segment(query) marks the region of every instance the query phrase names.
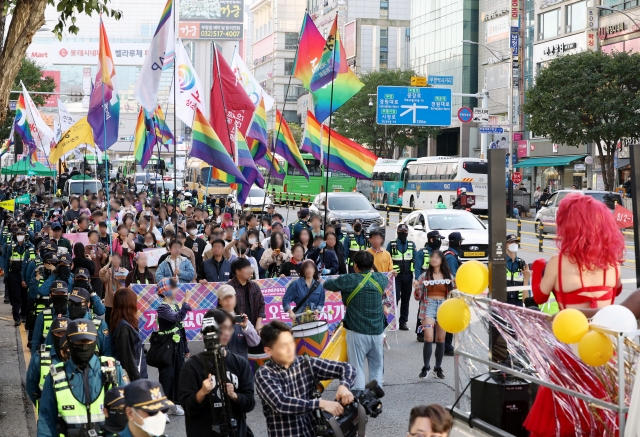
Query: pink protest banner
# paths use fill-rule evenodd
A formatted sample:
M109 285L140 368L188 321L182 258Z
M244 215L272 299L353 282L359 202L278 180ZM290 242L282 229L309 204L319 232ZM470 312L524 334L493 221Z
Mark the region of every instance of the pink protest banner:
M201 341L200 333L203 316L208 310L216 307L217 303L216 290L226 282L203 284L180 284L179 289L176 293L176 301L181 303L187 291L192 291L189 303L193 310L187 314L184 324L185 330L189 341ZM282 299L289 284L298 278L287 277L286 278L263 279L255 281L261 288L265 302L265 323L275 320L279 320L290 323L291 321L287 313L282 309ZM161 304L161 300L156 293L156 285L135 285L130 286L138 296L138 308L139 328L143 341L147 341L153 331L157 329L157 307ZM327 321L329 332L331 335L345 315L345 307L342 301L341 293L325 290L325 305L319 319ZM392 305L387 320L389 324L386 330L393 331L397 330L395 281L388 272L389 281L385 291L385 297ZM321 282L335 277L320 277Z
M89 244L88 236L88 232L83 232L81 233L69 233L63 234L64 238L68 239L71 243L72 247L75 243L81 243L85 246Z
M144 249L144 252L147 257L148 264L146 264L150 267L156 267L158 266L158 262L161 256L168 252L165 248L161 248L159 249Z

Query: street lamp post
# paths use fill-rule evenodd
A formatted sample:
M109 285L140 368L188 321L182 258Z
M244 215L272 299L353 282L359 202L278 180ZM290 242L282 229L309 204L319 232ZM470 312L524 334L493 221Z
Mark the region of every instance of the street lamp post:
M513 216L513 184L511 180L513 173L513 95L513 51L509 50L510 54L509 58L510 62L509 70L509 88L510 94L508 103L509 135L509 152L508 175L508 195L509 211L508 216L512 218ZM495 57L501 61L506 60L502 54L499 55L486 45L485 44L469 40L462 40L463 43L479 45L486 49Z

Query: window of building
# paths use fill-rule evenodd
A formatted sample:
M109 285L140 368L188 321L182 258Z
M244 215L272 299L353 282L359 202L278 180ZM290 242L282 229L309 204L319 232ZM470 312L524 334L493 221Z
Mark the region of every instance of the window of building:
M538 32L539 38L537 39L541 40L551 38L560 35L560 9L556 9L539 15L539 20L538 18L539 26Z
M143 37L153 37L155 29L155 25L145 24L141 24L140 27L140 36Z
M380 3L380 18L383 19L388 18L389 14L389 1L387 0L381 0Z
M383 70L388 68L388 53L386 50L382 51L381 49L380 53L380 57L379 66L380 70Z
M284 71L285 75L291 75L292 73L295 61L295 59L285 59L284 67Z
M299 34L295 32L286 32L285 35L285 49L288 50L297 50L298 46L299 36Z
M587 27L587 4L586 0L581 2L572 4L566 7L566 31L567 33L581 30Z
M192 64L192 65L196 63L194 62L195 56L195 42L193 41L188 41L184 44L185 50L190 60Z
M634 8L640 5L640 0L603 0L602 3L603 6L607 6L617 10L621 10ZM600 9L600 15L608 15L615 12L608 10Z
M388 28L380 28L380 45L381 49L383 47L387 48L388 46Z

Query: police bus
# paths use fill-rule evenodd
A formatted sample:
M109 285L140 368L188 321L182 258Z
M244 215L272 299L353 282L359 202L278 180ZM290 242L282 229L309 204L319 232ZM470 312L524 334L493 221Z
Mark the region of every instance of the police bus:
M417 160L414 158L404 158L396 160L392 159L383 159L381 158L377 160L373 170L371 180L358 179L356 190L361 193L372 203L376 205L380 205L401 206L403 194L407 180L407 165L411 162Z
M487 197L488 189L488 161L475 158L445 157L425 157L409 163L407 167L407 181L402 198L402 206L423 209L435 208L437 202L443 202L449 209L457 197L461 188L466 189L467 195L475 195L475 204L471 209L475 211L488 209L488 201Z

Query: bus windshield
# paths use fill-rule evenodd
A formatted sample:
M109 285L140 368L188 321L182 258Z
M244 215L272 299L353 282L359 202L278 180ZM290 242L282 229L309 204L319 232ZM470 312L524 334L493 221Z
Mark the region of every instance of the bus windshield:
M230 185L217 179L211 177L211 167L201 169L200 174L200 182L203 187L219 187L223 188L231 186Z
M69 195L83 195L88 189L92 193L96 193L102 188L102 184L97 181L73 181L69 183Z
M372 174L372 180L379 181L386 181L395 182L400 181L400 173L396 172L377 172Z
M312 158L310 159L304 159L304 162L309 172L309 176L322 176L321 171L320 165L318 160ZM294 166L289 164L287 170L287 175L300 176L304 175Z

